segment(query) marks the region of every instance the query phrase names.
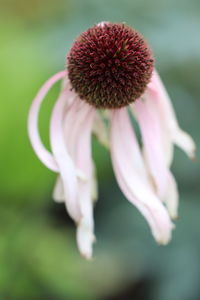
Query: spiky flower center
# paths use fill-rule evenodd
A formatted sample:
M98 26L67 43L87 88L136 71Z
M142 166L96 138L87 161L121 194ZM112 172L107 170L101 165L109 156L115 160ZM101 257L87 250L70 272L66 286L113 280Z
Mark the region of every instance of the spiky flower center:
M124 24L100 23L82 33L77 39L71 49L67 59L67 65L69 77L72 87L80 97L92 105L98 108L119 108L127 105L133 102L142 95L151 77L153 69L153 59L151 51L148 45L141 35L135 30Z

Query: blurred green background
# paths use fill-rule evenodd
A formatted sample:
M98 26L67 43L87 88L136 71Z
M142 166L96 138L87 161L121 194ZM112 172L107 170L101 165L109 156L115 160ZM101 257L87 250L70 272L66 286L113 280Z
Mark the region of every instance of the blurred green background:
M0 188L0 300L66 300L127 299L160 300L200 300L200 205L199 201L200 185L199 151L200 147L199 126L200 96L200 0L123 0L42 0L0 0ZM172 98L180 124L193 136L197 144L197 162L191 162L180 150L176 149L173 170L179 184L180 198L180 217L176 222L177 226L171 243L165 247L158 246L154 241L144 220L137 211L121 194L114 178L108 152L95 141L93 146L99 181L99 200L95 208L95 215L97 242L94 249L94 261L88 262L80 257L75 242L75 227L65 211L64 205L54 203L51 196L55 175L43 166L33 153L28 140L26 126L28 109L35 94L45 80L53 74L64 68L66 54L76 36L95 23L102 21L126 22L140 31L149 42L155 54L156 64ZM48 96L42 108L40 125L43 138L48 145L48 123L51 110L60 86L56 85Z

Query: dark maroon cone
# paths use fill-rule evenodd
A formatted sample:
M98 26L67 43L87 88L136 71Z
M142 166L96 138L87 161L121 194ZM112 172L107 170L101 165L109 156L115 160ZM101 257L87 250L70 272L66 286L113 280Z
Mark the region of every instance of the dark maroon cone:
M153 59L151 51L147 43L138 32L124 24L101 23L89 29L78 37L71 49L67 59L67 66L72 87L78 95L92 105L98 108L119 108L125 106L134 101L142 95L151 77L153 69Z

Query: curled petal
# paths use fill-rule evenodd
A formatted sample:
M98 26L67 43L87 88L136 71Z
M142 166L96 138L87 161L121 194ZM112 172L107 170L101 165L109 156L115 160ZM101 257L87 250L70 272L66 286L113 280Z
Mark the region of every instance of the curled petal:
M80 220L80 207L79 202L77 198L77 183L76 170L73 162L69 154L64 140L63 121L66 102L67 104L67 99L75 98L74 94L69 91L62 91L60 96L55 105L53 110L51 119L50 136L51 147L56 161L58 166L62 181L64 189L65 201L66 206L70 216L77 222Z
M165 208L154 193L150 185L143 160L140 151L134 132L131 126L129 118L126 109L123 108L118 110L113 111L111 115L111 147L112 159L116 177L121 188L128 200L137 207L146 219L150 226L153 235L157 242L164 244L168 243L171 237L171 232L173 225Z
M29 112L28 121L28 130L31 143L33 148L35 152L39 158L47 167L53 171L58 172L59 170L57 163L54 158L52 154L46 149L42 143L38 130L38 116L41 104L44 99L45 96L51 87L59 80L63 78L67 75L67 71L61 71L50 78L43 86L38 93L33 101Z
M157 72L155 71L154 71L151 82L149 85L149 90L150 88L153 92L154 90L155 97L155 101L156 101L160 111L160 113L163 119L163 123L164 121L170 132L173 142L183 150L192 160L195 156L195 144L193 140L187 133L180 129L180 128L177 121L176 116L171 103L170 99L166 90Z
M193 160L195 159L195 155L196 147L194 142L190 135L179 128L177 131L172 133L172 139L176 145L180 148L187 154L189 158Z

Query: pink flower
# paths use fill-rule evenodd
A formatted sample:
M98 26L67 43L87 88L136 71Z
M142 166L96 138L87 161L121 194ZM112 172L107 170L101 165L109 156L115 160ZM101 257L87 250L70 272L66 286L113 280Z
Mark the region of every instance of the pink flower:
M110 149L113 166L117 181L126 198L139 210L149 224L152 233L157 242L161 244L167 244L171 238L171 232L174 227L171 218L177 218L178 198L177 185L170 168L173 156L173 145L176 144L186 152L190 158L194 158L195 146L191 137L180 129L168 95L154 67L154 63L151 51L147 43L140 34L126 25L103 22L82 33L76 40L67 58L67 69L56 74L45 83L34 100L30 109L28 124L30 140L34 150L41 161L50 169L58 174L57 180L53 195L55 201L65 203L67 211L77 225L77 240L79 249L82 255L88 258L92 258L92 245L95 240L94 231L93 210L94 202L97 197L97 187L94 164L91 153L91 139L93 133L97 136L100 142ZM38 130L38 116L41 103L49 90L58 80L63 80L61 91L52 113L50 125L50 133L51 153L43 146ZM142 150L138 143L128 110L138 122L142 139Z

